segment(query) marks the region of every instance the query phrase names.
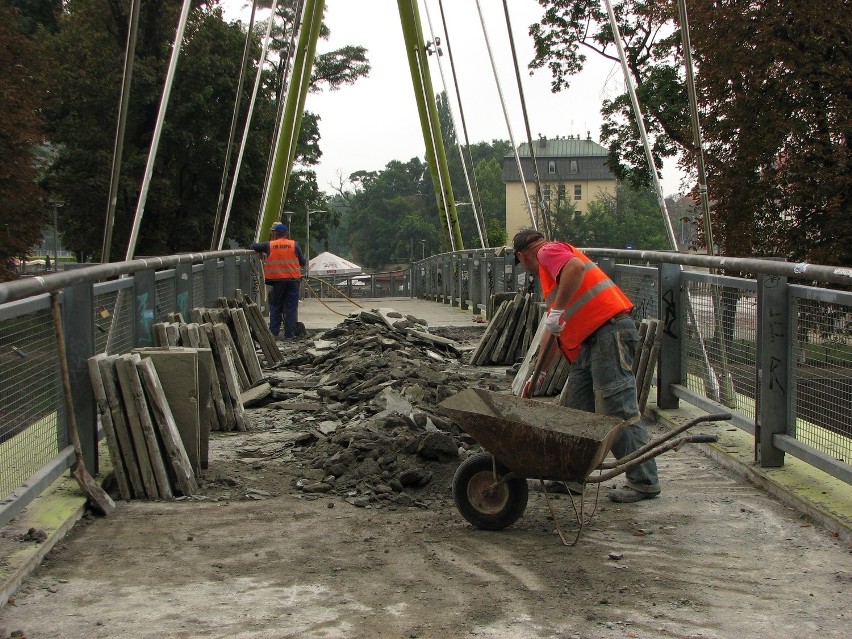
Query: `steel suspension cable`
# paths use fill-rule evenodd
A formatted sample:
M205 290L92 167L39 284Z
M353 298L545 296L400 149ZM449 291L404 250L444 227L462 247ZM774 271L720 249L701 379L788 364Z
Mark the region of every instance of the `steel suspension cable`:
M443 67L441 60L442 53L439 51L428 5L428 0L424 0L429 27L432 40L435 44L435 52L443 86L447 100L447 105L453 127L457 132L458 128L455 119L454 109L451 104L446 80ZM463 173L468 192L471 198L471 206L480 241L480 245L483 249L487 247L483 232L483 226L481 222L471 190L471 185L463 151L456 135L456 144L462 165Z
M210 247L211 251L218 244L219 226L221 218L225 190L227 185L232 151L235 137L244 83L249 57L248 56L257 7L257 0L253 0L249 24L247 29L236 94L222 174L218 196Z
M171 57L164 86L146 166L139 198L126 253L125 262L133 259L135 253L136 245L152 176L154 163L161 135L177 64L179 57L185 29L192 0L184 0L172 49Z
M484 210L482 206L481 195L476 175L475 168L471 151L462 98L458 82L458 78L454 62L454 58L442 0L438 0L451 68L451 76L454 84L460 119L464 136L464 147L467 152L467 159L462 158L463 165L467 162L472 175L473 189L471 196L472 200L475 199L482 222L483 227L486 229L484 248L488 246L487 228L486 228Z
M493 72L494 77L512 147L516 165L524 194L532 228L538 231L538 226L530 198L520 160L503 93L501 84L497 70L487 29L481 7L480 0L476 0L476 4L479 15L480 22Z
M544 225L544 233L548 239L553 239L553 222L549 209L544 207L540 176L531 133L524 91L517 57L507 0L503 0L504 13L519 95L533 170L536 189L536 204Z
M237 159L227 205L217 245L218 250L222 249L223 244L229 220L242 163L257 96L271 36L271 32L278 0L272 0L272 9L266 31L258 64L256 76Z
M101 263L108 263L110 259L118 186L120 177L125 133L135 55L141 0L131 0L131 7L122 81L122 89L119 104L119 113L114 146L105 229L101 257Z

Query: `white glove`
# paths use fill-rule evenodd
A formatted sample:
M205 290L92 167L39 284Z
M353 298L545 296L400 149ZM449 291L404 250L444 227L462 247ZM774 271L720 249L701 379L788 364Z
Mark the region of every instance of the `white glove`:
M564 309L559 309L557 310L552 310L548 311L545 322L546 329L553 335L557 335L561 333L564 328L562 320Z

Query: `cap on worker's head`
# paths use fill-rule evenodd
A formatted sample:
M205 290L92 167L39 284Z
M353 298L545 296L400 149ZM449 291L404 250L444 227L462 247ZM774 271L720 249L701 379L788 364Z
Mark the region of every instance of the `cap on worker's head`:
M288 233L288 227L280 222L276 222L271 226L271 231L277 233Z
M525 229L520 231L514 236L512 244L515 255L515 264L519 262L518 257L518 253L537 242L545 239L541 233L532 229Z

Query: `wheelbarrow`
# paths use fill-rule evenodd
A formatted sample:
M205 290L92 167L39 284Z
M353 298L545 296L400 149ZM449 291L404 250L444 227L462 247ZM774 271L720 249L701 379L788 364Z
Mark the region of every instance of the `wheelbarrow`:
M582 485L605 482L662 453L688 443L709 443L718 440L714 435L679 435L698 423L731 419L730 413L711 414L698 417L647 444L633 453L618 460L606 462L605 459L622 428L638 421L639 417L626 421L616 418L573 409L548 402L521 398L480 389L467 389L448 398L439 404L441 410L488 451L472 455L459 465L453 480L453 497L460 514L469 522L480 529L501 530L513 524L525 511L528 499L528 479L576 482ZM582 505L579 518L582 529Z

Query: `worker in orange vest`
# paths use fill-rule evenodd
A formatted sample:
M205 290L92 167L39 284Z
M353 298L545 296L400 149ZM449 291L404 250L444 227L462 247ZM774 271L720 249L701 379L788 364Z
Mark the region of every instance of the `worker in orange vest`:
M649 443L649 432L639 413L636 384L632 366L639 335L631 315L633 304L615 283L582 252L565 242L548 242L541 233L530 229L520 231L513 239L515 258L527 272L538 277L548 309L545 321L546 330L556 338L542 341L538 356L545 372L559 351L571 362L565 392L568 407L617 417L625 420L636 419L635 423L624 427L612 447L612 453L619 459ZM656 497L660 492L656 463L651 459L627 471L626 486L609 491L609 499L621 503L628 503ZM529 379L524 389L524 396L531 396L543 379Z
M279 336L283 316L284 322L284 339L295 339L298 316L298 309L301 274L301 268L307 264L299 244L289 238L289 228L279 221L271 226L272 239L267 242L253 243L251 248L259 253L265 255L264 268L265 283L272 288L269 296L270 312L270 330L274 336Z

